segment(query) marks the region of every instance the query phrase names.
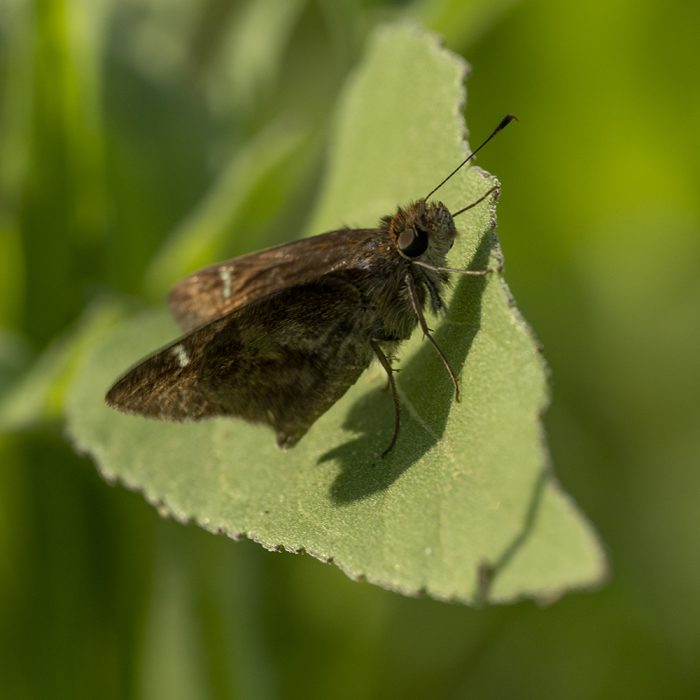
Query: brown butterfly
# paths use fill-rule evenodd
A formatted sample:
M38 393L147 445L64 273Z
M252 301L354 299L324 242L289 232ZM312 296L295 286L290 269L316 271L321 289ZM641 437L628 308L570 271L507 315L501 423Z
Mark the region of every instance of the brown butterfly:
M395 406L395 430L383 457L395 446L400 426L400 405L390 363L398 344L409 337L418 325L435 348L451 378L459 401L458 377L430 333L423 311L427 303L435 314L444 308L441 293L451 272L476 276L490 272L445 268L446 256L456 237L454 218L498 192L497 186L452 215L443 203L426 201L515 117L507 114L487 139L425 197L382 219L377 229L342 229L246 255L205 268L181 281L170 293L169 306L186 335L132 367L106 394L107 404L120 410L166 420L195 420L224 415L270 425L275 431L279 447L293 447L317 420L351 387L376 356L386 371Z

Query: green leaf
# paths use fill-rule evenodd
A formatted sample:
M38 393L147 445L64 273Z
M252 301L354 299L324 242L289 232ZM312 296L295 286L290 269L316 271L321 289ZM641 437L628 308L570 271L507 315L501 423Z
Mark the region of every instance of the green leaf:
M433 319L436 339L460 373L464 399L457 404L444 368L418 332L401 350L398 383L404 406L402 431L396 449L384 460L377 458L391 436L393 412L380 367L371 368L292 451L279 452L268 429L229 419L190 424L168 424L116 413L103 406L102 395L121 370L178 334L163 310L134 318L94 351L75 384L69 407L69 429L78 447L94 456L103 475L142 491L147 499L178 519L193 520L211 531L252 538L266 547L307 552L323 560L333 561L349 575L398 591L466 602L511 601L525 595L548 601L569 589L594 586L604 577L605 559L590 527L552 477L539 419L548 401L545 366L529 330L515 309L505 283L497 276L456 279L446 319ZM401 24L378 31L342 101L324 189L308 230L315 233L344 224L372 225L378 217L426 193L464 157L462 108L465 64L416 27ZM485 203L458 218L460 234L449 263L476 268L500 266L492 204ZM496 180L474 166L452 178L438 194L452 210L478 199Z
M63 412L67 388L71 385L76 369L84 365L84 357L116 322L123 314L123 308L114 301L101 301L90 306L73 328L49 344L33 364L0 394L0 434L29 428L41 423L59 418ZM6 356L7 340L0 332L0 355Z

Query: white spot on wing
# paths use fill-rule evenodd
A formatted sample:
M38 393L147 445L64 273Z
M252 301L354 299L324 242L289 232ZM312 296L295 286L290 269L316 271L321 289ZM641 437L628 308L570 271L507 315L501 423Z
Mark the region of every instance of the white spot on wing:
M230 269L226 267L219 268L219 274L222 284L223 284L222 295L224 299L229 299L231 295L231 286L232 274Z
M185 348L182 344L178 344L171 348L171 352L176 359L180 367L182 368L186 367L189 363L190 359L187 352Z

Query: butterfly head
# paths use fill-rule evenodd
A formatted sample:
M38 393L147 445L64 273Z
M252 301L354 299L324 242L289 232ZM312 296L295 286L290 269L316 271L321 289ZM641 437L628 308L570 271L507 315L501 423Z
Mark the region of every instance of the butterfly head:
M456 234L453 218L445 205L440 202L429 203L424 200L419 200L405 209L399 209L395 215L387 220L389 233L399 255L408 260L421 260L439 265L444 264L446 254L452 247Z

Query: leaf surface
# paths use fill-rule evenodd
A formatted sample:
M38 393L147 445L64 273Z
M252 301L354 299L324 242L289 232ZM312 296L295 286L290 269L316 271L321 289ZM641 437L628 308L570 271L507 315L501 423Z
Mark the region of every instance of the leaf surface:
M532 335L516 310L500 274L455 279L446 318L431 320L437 341L460 374L464 400L455 404L449 378L431 347L417 334L401 348L398 383L404 406L402 430L396 449L384 460L378 458L392 433L393 409L380 367L372 367L290 452L279 451L269 430L233 420L216 420L193 424L168 424L116 413L103 405L104 391L127 366L177 336L177 328L162 310L128 321L94 351L74 385L68 411L69 429L78 447L94 456L103 475L139 490L173 516L234 537L247 536L267 547L307 552L323 560L332 560L348 574L401 592L472 603L532 597L549 601L569 589L594 586L604 577L605 560L593 531L551 475L540 419L548 401L546 369ZM441 47L434 37L402 23L379 30L342 98L323 191L306 233L312 234L347 225L372 226L381 215L426 194L464 157L463 87L466 65ZM449 264L477 269L500 267L493 204L486 202L458 218L459 236ZM496 180L474 166L453 177L438 193L452 211L479 198Z

